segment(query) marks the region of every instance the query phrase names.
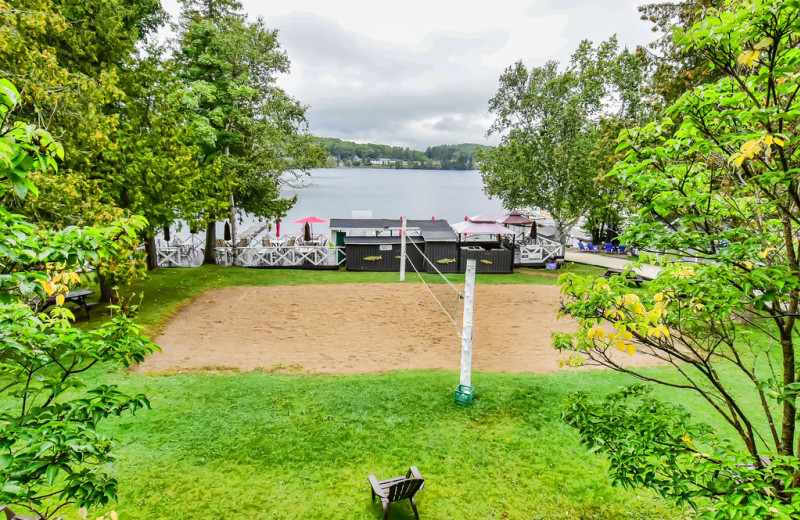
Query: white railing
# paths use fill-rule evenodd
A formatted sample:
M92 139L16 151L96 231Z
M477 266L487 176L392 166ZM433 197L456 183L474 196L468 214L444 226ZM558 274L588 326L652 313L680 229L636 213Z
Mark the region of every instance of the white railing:
M270 246L254 246L237 248L237 265L244 267L331 267L342 265L345 260L345 247L333 247L326 245L272 245ZM233 265L233 252L231 247L216 247L217 265Z
M564 257L565 247L559 243L549 239L541 237L534 239L530 239L523 243L517 245L518 256L515 259L515 263L550 263L554 262L558 259Z
M165 242L159 239L156 240L156 249L158 266L163 267L191 267L201 265L203 258L203 248L204 242L197 237L191 236L187 240L182 241L176 237L172 242Z

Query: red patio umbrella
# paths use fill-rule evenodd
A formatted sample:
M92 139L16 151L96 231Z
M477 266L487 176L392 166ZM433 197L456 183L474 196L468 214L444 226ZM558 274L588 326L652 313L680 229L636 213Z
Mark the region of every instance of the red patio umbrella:
M312 238L311 227L309 226L313 223L325 223L329 221L313 216L309 216L294 222L296 224L304 224L304 240L310 241Z
M318 223L325 223L329 221L313 216L309 216L294 222L295 224Z

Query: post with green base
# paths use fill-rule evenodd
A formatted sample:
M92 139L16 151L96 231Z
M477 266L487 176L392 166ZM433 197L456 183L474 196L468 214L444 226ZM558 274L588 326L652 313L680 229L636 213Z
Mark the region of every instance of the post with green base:
M407 218L401 217L402 224L401 231L401 238L400 271L400 281L405 281L406 265L406 246L407 224Z
M471 368L472 358L473 324L474 295L476 271L476 259L468 259L466 267L464 301L463 313L461 362L460 383L455 392L454 399L456 403L463 404L470 404L474 396L474 389L471 385Z

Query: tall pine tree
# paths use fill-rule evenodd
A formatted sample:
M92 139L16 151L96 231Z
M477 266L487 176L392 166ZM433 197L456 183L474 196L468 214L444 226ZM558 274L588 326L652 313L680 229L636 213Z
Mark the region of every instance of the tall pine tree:
M196 129L194 141L200 149L200 165L207 167L217 164L214 187L219 199L228 198L230 204L259 217L270 218L284 215L296 200L280 198L281 177L290 172L302 172L321 163L324 157L322 150L315 146L307 130L305 107L276 86L277 74L288 73L289 62L277 39L277 31L268 29L263 20L248 21L239 2L228 0L184 0L179 47L175 57L179 64L181 77L192 94L194 104L190 111L193 124ZM207 229L205 263L215 263L216 222L226 215L216 209L204 214Z

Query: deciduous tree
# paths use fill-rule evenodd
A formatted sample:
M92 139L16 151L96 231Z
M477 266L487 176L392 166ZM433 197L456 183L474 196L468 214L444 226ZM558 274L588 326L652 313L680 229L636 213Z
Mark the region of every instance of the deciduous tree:
M280 187L284 176L300 174L323 163L325 153L314 145L307 131L305 108L275 85L276 74L288 72L289 62L279 45L276 31L268 29L263 20L247 21L237 2L209 0L188 0L184 2L183 24L176 59L181 67L181 77L195 97L190 111L192 122L197 129L195 142L200 150L200 166L205 167L216 162L220 163L219 174L214 179L216 193L220 200L230 199L241 209L257 217L270 218L284 215L296 200L280 198ZM218 211L207 211L204 216L207 225L206 242L206 262L215 263L214 248L216 244L215 223L225 215Z
M597 178L600 173L600 159L596 153L601 135L599 121L604 114L604 105L614 93L628 94L617 87L622 84L619 72L622 66L631 63L628 52L618 56L616 39L612 39L596 47L585 40L574 54L566 70L560 70L558 63L552 61L543 66L529 69L521 61L508 68L500 78L500 88L490 103L490 111L496 118L488 134L501 134L501 145L479 155L485 192L491 196L498 196L507 208L534 207L548 211L556 223L556 239L564 241L572 228L597 200ZM628 95L619 95L617 101L622 111L640 103Z
M5 23L0 31L0 66L19 81L27 95L27 102L20 107L20 114L29 118L35 117L62 141L70 152L59 173L33 172L42 195L27 202L19 209L46 221L51 228L80 224L104 225L131 212L147 216L149 224L143 234L152 241L155 227L170 224L181 211L212 199L200 196L202 187L195 181L198 172L190 166L193 151L185 136L187 126L178 85L170 68L153 46L145 47L143 40L165 20L159 0L134 1L122 0L77 2L70 0L34 2L10 1L0 5L0 11ZM102 269L101 286L104 300L113 298L111 288L120 278L119 274ZM151 243L149 259L151 267L156 262Z
M708 61L701 53L677 44L673 37L675 31L689 29L704 17L707 9L720 7L724 0L685 0L677 2L667 2L648 4L639 7L642 19L651 22L653 32L659 33L659 37L643 48L651 73L646 86L649 94L648 101L655 107L663 109L669 106L688 90L702 84L711 83L720 78L720 74L710 66Z
M142 219L118 220L108 226L86 227L68 226L55 231L42 228L7 210L10 201L35 195L38 189L28 176L33 171L55 170L64 150L45 130L11 119L11 111L20 96L13 85L4 79L0 80L0 346L0 483L0 503L27 508L47 520L71 504L90 508L105 505L116 498L117 484L108 467L113 460L113 441L97 429L104 418L150 406L145 395L128 395L112 385L86 383L78 376L100 362L127 365L140 361L155 348L123 312L89 332L72 326L73 314L63 306L64 294L80 281L78 273L87 263L126 262L130 246L138 243L137 234L143 225ZM48 314L36 309L50 297L56 306Z
M114 105L125 95L119 85L120 74L130 63L137 43L161 24L165 15L158 0L0 0L0 72L11 78L25 95L18 110L21 117L47 128L70 151L61 170L84 172L92 167L95 158L115 142L109 138L119 122Z
M157 268L155 237L158 232L180 219L193 229L203 229L202 215L209 211L218 211L228 205L216 195L213 182L221 166L218 162L212 162L204 168L197 168L200 149L193 142L197 130L187 115L186 107L192 94L177 77L173 61L163 59L161 49L150 46L121 77L120 85L125 93L125 101L117 106L119 123L112 135L115 145L99 156L88 176L98 184L105 204L115 204L129 213L145 217L148 223L143 233L147 244L148 268Z
M638 212L624 239L644 251L662 253L664 271L642 292L630 292L623 277L595 280L567 275L561 280L565 312L579 320L579 333L555 336L555 347L571 353L570 364L595 363L703 398L734 437L726 440L718 430L697 424L684 410L643 397L643 389L631 389L598 402L583 394L571 400L565 417L580 430L586 443L609 454L615 480L625 485L645 485L679 501L704 508L708 518L792 518L800 512L800 476L796 400L800 386L797 348L799 336L800 276L798 241L800 234L800 149L797 145L799 122L800 3L795 0L748 0L727 2L721 10L710 9L690 29L676 31L675 44L705 57L713 74L722 78L686 92L655 122L621 133L618 150L627 154L613 171ZM644 353L672 368L656 372L631 368L609 353L616 350Z

